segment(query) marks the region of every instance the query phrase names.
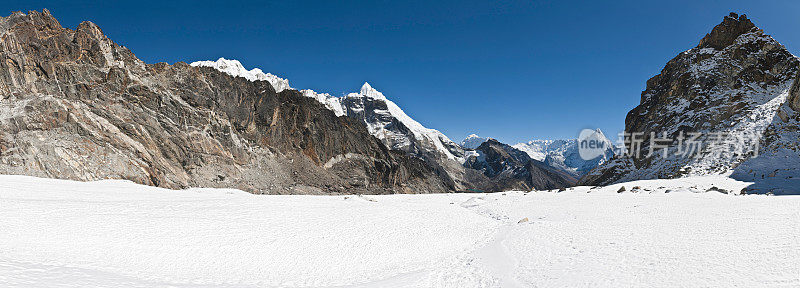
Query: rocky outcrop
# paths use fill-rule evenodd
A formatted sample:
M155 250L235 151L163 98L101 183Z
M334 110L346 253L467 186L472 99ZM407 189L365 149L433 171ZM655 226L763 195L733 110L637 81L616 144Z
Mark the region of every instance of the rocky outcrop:
M735 13L731 12L728 16L724 17L723 22L713 28L711 32L707 34L701 40L697 48L712 48L720 50L734 43L735 41L740 35L748 33L756 27L744 14L740 16Z
M25 13L17 12L0 20L0 54L4 59L0 64L0 174L17 174L87 181L111 178L126 179L143 184L173 188L198 187L233 187L256 193L418 193L450 191L428 164L396 151L392 151L371 135L364 126L346 117L339 117L319 103L295 90L287 89L277 93L268 81L250 81L205 67L192 67L184 62L145 64L127 49L109 40L95 23L83 22L74 30L63 28L48 11Z
M661 72L647 81L646 89L642 92L640 104L628 113L625 122L629 155L617 157L585 176L579 184L598 185L630 180L728 173L764 149L768 132L782 113L780 107L788 101L790 106L797 106L790 90L800 70L800 61L783 46L754 25L746 16L731 13L693 48L680 54L668 62ZM691 132L699 135L693 142L697 151L693 154L687 143Z
M794 81L794 83L789 93L789 97L787 101L788 106L795 111L800 112L800 75L798 75Z
M577 180L568 174L549 166L542 162L530 158L526 153L493 139L489 139L474 150L474 154L467 159L465 166L480 171L494 183L494 190L500 191L509 190L529 190L536 189L540 190L561 188L570 186Z

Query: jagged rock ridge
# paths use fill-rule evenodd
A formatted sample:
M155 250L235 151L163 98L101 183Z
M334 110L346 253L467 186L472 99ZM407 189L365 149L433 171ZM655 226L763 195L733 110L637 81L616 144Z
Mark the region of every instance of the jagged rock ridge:
M110 178L126 179L139 183L171 188L198 187L230 187L258 193L410 193L443 192L450 190L427 164L392 150L370 135L364 126L347 117L339 117L316 101L288 88L278 93L271 83L230 76L208 67L193 67L183 62L147 64L139 60L128 49L109 40L95 24L83 21L75 30L63 28L48 10L13 14L0 20L0 54L5 60L0 65L0 173L89 181Z

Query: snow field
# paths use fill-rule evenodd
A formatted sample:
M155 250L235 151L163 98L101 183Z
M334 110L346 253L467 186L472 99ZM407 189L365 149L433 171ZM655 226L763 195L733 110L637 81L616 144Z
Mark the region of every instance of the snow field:
M800 285L800 196L741 195L705 191L713 186L733 192L750 184L719 176L669 180L646 180L600 188L580 187L561 192L508 192L504 193L364 196L257 196L234 190L216 189L164 190L119 180L86 183L19 176L0 176L0 247L0 287L504 287L688 287L796 287ZM618 194L619 186L626 186L626 191Z

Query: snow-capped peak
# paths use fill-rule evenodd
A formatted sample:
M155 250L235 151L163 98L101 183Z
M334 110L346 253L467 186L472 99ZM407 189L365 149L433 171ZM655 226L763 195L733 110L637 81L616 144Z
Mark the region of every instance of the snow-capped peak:
M604 134L601 129L597 128L596 130L595 128L595 135L599 136L598 137L598 138L603 139L609 142L611 141L604 135Z
M462 161L459 156L455 155L452 150L458 146L443 134L437 130L427 128L409 116L396 104L388 99L379 91L373 88L369 83L365 82L361 88L360 93L350 93L345 97L355 99L359 97L367 98L385 103L388 114L408 128L417 140L432 144L435 149L450 159ZM366 124L371 133L380 139L386 141L387 138L395 138L392 141L403 138L408 138L399 131L394 131L390 121L374 120L362 119ZM400 148L400 146L407 146L410 140L409 138L398 142L407 144L395 145L387 145L393 148ZM349 109L359 110L365 107L358 105L360 107L349 107Z
M382 93L375 89L367 82L365 82L362 86L360 91L360 95L361 95L375 99L383 100L387 100L387 99Z
M260 68L255 68L248 70L237 60L221 58L215 61L197 61L190 64L191 66L200 67L210 67L235 77L242 77L250 81L268 81L274 88L278 92L291 88L287 79L284 79L270 73L264 73Z
M461 146L464 148L471 149L475 149L488 140L488 138L478 136L477 134L470 134L469 136L464 139L461 143Z

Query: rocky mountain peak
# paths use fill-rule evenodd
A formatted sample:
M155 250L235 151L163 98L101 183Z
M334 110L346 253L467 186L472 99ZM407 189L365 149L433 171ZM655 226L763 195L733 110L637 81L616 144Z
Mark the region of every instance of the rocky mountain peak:
M43 30L59 30L64 29L58 21L51 14L49 10L45 9L41 12L37 11L29 11L27 14L20 11L16 11L12 13L12 15L4 19L14 22L20 21L21 22L28 22L33 24L33 26Z
M729 15L724 17L723 22L713 28L712 31L702 38L698 46L700 48L709 48L722 49L732 44L736 38L743 34L747 33L754 29L759 29L747 18L746 14L738 15L732 12Z
M697 175L739 174L736 179L752 181L765 176L783 174L772 178L793 179L800 175L800 170L785 164L798 157L796 143L795 113L799 108L797 76L800 69L800 61L782 45L753 24L746 16L732 13L703 38L698 46L681 53L667 63L660 73L648 80L639 105L630 111L625 119L626 147L631 154L616 158L588 174L581 180L581 184L604 184L642 179L669 178ZM680 136L695 134L694 142L703 144L688 153ZM782 173L760 172L781 167ZM793 109L782 109L784 105Z
M106 40L107 38L102 31L99 26L94 23L90 21L84 21L80 23L76 29L76 31L84 32L85 33L93 38L97 40Z

